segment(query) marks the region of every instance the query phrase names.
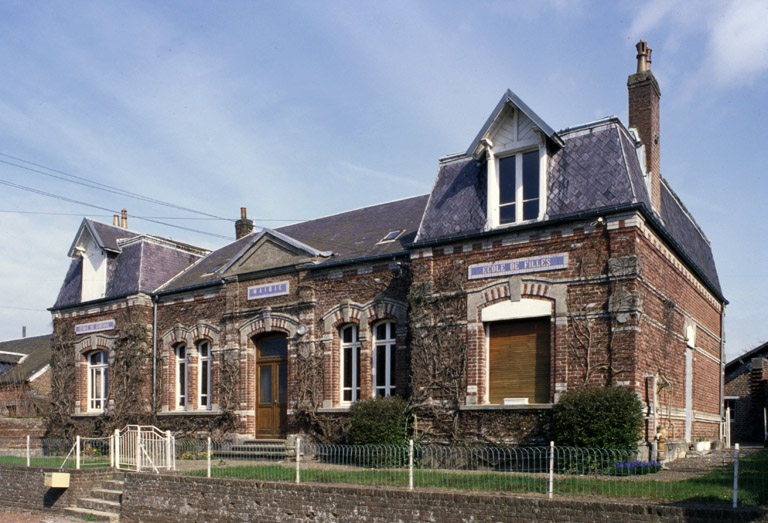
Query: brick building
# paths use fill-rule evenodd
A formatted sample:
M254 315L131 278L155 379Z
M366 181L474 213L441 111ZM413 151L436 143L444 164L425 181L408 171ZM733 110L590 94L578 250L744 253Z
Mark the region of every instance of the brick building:
M735 358L726 364L724 373L725 387L725 401L724 406L730 410L728 418L730 428L731 442L766 441L765 410L768 406L768 343L763 343L757 347Z
M243 208L234 242L210 253L174 242L128 231L119 219L112 226L85 219L70 251L72 265L52 313L62 342L57 351L74 356L68 422L99 427L127 412L175 430L219 430L246 438L278 436L303 429L332 439L343 426L350 405L360 398L401 394L412 398L420 433L424 438L519 442L543 438L546 414L563 391L583 386L622 386L636 390L647 406L646 438L663 426L671 439L719 438L722 415L722 318L725 304L708 240L660 173L659 86L650 70L650 49L639 43L637 72L629 76L629 129L615 116L556 132L510 90L505 93L465 153L442 157L432 193L279 228L255 231ZM134 377L133 385L125 389L125 373Z
M0 417L7 416L39 416L45 410L51 387L50 361L51 355L51 335L38 336L0 342Z

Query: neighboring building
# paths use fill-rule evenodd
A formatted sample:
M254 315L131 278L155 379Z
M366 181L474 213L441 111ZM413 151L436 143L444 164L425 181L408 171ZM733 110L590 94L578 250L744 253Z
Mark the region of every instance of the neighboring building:
M725 365L725 389L724 408L729 409L729 417L731 442L764 441L766 432L765 419L765 410L768 406L768 343L764 343L759 346L735 358Z
M51 374L50 370L51 350L51 335L44 335L35 337L23 338L4 342L0 342L0 416L40 416L45 410L51 387Z
M647 405L647 439L664 426L670 439L719 438L722 418L722 317L725 305L708 240L659 171L659 87L650 69L650 48L638 43L638 72L629 76L630 131L615 116L556 132L510 90L505 93L465 153L442 157L432 194L368 207L277 229L255 232L243 208L234 242L211 253L85 219L69 253L74 259L53 312L55 329L76 357L70 413L74 425L109 428L93 420L121 421L141 415L164 428L180 431L219 431L245 438L277 436L303 430L331 440L342 432L350 405L360 398L398 394L411 396L419 433L424 439L511 442L537 441L546 436L546 414L562 392L583 386L619 386L634 389Z

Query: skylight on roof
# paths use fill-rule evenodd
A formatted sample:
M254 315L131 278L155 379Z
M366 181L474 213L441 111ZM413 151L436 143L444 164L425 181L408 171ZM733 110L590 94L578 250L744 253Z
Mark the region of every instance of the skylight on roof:
M394 230L387 233L378 243L385 243L394 241L405 231L401 229L398 230Z
M206 276L214 274L218 269L222 267L222 264L218 264L206 272L203 276Z

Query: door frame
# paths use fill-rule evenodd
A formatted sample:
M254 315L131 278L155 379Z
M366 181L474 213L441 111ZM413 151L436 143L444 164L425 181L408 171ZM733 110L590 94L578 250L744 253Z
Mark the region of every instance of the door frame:
M287 371L288 359L287 355L288 337L284 332L271 332L254 339L254 344L256 348L255 375L255 418L254 437L263 439L278 438L287 431ZM273 428L270 433L260 432L260 411L267 408L265 404L261 404L261 370L265 367L271 367L271 423ZM277 356L261 357L261 342L274 339L281 339L285 341L285 353ZM284 388L284 402L280 403L280 391L281 377L285 379ZM282 377L280 371L282 365L286 370Z

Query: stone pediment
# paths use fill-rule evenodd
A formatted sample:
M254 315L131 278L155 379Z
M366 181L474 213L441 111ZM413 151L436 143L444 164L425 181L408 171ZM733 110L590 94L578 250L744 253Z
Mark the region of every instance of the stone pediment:
M223 276L255 272L283 267L302 265L314 263L331 255L331 253L321 252L281 234L271 230L264 230L239 255L234 258L230 264L223 272Z

